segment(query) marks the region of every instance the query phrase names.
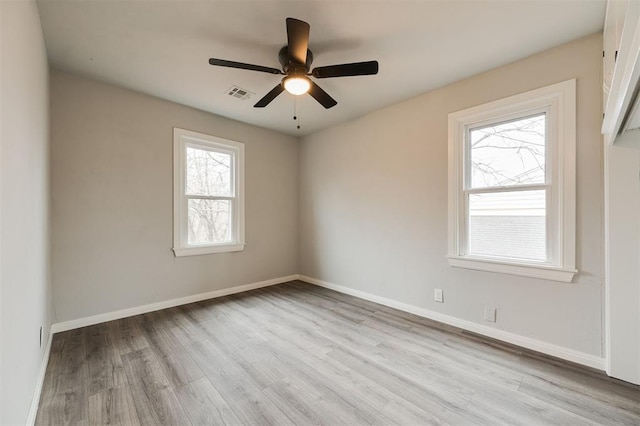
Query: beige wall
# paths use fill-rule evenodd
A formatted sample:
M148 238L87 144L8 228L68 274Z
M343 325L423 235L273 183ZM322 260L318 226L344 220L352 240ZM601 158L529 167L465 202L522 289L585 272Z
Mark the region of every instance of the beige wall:
M49 138L48 66L36 3L31 1L12 2L0 1L0 256L0 425L26 424L48 338L51 321L51 296L49 274ZM43 327L43 339L40 347L40 327Z
M52 71L52 275L56 316L59 322L295 274L298 268L298 222L297 142L294 138L123 89L57 71ZM242 252L175 258L172 252L172 130L173 126L239 141L245 143L246 197L246 249Z
M601 72L602 40L600 35L593 35L419 96L352 121L303 138L300 149L300 273L311 277L476 323L492 325L482 320L482 304L497 306L497 322L493 326L501 330L598 357L602 355L603 277L603 191L601 119ZM577 78L577 264L580 274L570 284L448 267L446 258L447 248L447 117L449 113L572 78ZM444 288L445 304L433 302L433 288Z

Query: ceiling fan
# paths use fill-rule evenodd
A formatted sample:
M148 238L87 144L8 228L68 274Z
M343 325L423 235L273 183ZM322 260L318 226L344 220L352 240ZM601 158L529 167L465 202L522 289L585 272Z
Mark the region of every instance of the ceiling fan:
M286 22L288 45L283 47L279 52L279 61L282 66L282 70L275 68L213 58L208 59L211 65L249 70L281 75L285 75L281 82L254 105L257 109L265 107L285 90L294 95L301 95L307 93L327 109L336 105L337 101L311 80L309 76L320 79L327 78L366 75L373 75L378 73L378 61L370 61L318 67L310 71L310 67L313 60L313 54L308 48L310 25L303 21L287 17Z

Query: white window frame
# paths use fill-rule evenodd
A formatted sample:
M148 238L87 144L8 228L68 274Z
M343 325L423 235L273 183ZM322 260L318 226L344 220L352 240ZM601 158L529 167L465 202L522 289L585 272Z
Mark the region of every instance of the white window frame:
M242 251L245 245L244 234L245 219L244 208L244 144L234 141L178 128L174 128L174 150L173 154L174 164L173 172L174 204L174 245L173 250L176 257ZM233 195L228 197L214 196L187 196L186 191L186 147L193 147L232 155L232 181ZM225 243L188 245L188 198L201 198L230 200L232 205L231 230L231 242Z
M576 184L576 80L572 79L517 95L449 114L448 125L448 162L449 168L448 187L448 259L450 266L565 282L571 282L577 272L575 268ZM547 195L547 250L549 258L547 262L523 261L519 260L466 254L468 205L468 176L469 171L467 142L469 130L485 124L498 123L541 113L546 113L546 164L547 182L543 185L531 185L533 189L550 185Z

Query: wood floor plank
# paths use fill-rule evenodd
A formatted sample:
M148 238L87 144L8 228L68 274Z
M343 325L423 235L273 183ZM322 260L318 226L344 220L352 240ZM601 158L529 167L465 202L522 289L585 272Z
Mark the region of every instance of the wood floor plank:
M638 413L596 399L589 395L566 388L555 386L549 386L549 382L539 379L529 377L524 379L519 389L520 392L529 395L582 417L586 417L593 420L596 424L611 424L615 423L621 425L638 426L638 422L639 418Z
M295 343L289 338L279 339L277 335L273 340L271 347L263 347L262 351L271 355L271 359L280 371L288 372L287 380L283 380L269 391L270 399L274 398L273 390L280 390L274 394L282 396L289 388L306 388L309 384L323 393L315 398L327 399L326 395L338 395L350 406L348 410L358 415L359 422L371 424L380 423L391 424L397 421L401 424L441 424L437 419L418 407L398 398L395 394L387 391L384 383L378 383L358 374L347 367L319 353L308 351L308 345ZM287 388L282 388L284 383L288 384ZM307 395L312 392L306 390ZM330 377L330 381L325 380ZM290 413L285 411L290 417Z
M107 324L98 324L86 328L85 333L85 342L86 360L88 368L89 392L89 396L105 390L119 386L127 381L119 351L113 342Z
M448 411L463 412L468 403L467 399L458 395L451 389L443 389L427 381L418 383L406 377L397 374L387 366L379 364L360 353L351 352L336 348L329 355L363 375L376 378L376 382L383 383L389 389L400 397L416 405L424 407L437 417Z
M303 317L309 321L304 325L303 333L311 329L312 325L316 326L315 334L324 336L329 341L346 345L360 345L373 347L380 343L382 339L376 334L370 333L358 326L359 323L354 322L342 315L336 315L335 311L320 307L313 306L308 301L306 304L298 301L293 298L275 298L274 304L282 308L286 303L287 309L282 309L282 312L291 320L292 316L296 318L295 324L300 324L300 317ZM321 318L325 322L319 322L317 318ZM316 322L311 320L316 318Z
M444 342L431 338L423 338L419 336L407 329L400 329L379 318L371 318L362 322L358 327L364 332L371 332L377 334L380 338L378 344L384 341L399 340L412 346L420 348L419 350L425 353L432 354L439 352L442 348Z
M88 396L86 382L86 370L82 369L75 373L55 375L51 377L46 378L43 387L43 392L35 425L64 425L87 424L88 420Z
M324 311L328 311L329 317L331 321L338 320L347 321L353 324L358 324L372 316L373 312L363 308L331 299L324 298L314 294L305 292L294 292L283 289L276 293L270 292L277 300L284 301L291 303L295 303L300 307L307 310L312 310L317 313Z
M200 379L179 388L176 391L178 398L185 409L191 421L194 426L204 426L213 424L220 425L241 425L242 423L232 410L206 377Z
M385 342L377 347L376 351L372 352L372 358L389 365L395 365L398 371L404 371L408 377L423 377L447 387L455 388L462 384L467 391L483 389L487 383L507 389L517 390L521 383L523 375L506 369L495 368L489 364L479 362L471 357L458 355L457 359L464 360L460 363L455 359L457 354L453 354L449 351L428 356L396 344L398 342Z
M130 317L106 323L110 333L112 341L119 351L121 355L143 349L149 346L143 331L135 317Z
M521 366L526 372L528 377L538 378L547 382L550 390L558 387L581 393L597 400L631 411L640 415L640 387L607 377L603 372L590 371L586 374L578 370L546 362L544 359L524 356L520 358Z
M225 396L249 394L260 392L267 386L282 377L270 377L276 371L261 371L254 367L243 359L239 352L230 352L221 342L202 341L189 346L188 348L193 358L219 392Z
M112 425L133 426L140 425L137 413L128 383L117 387L104 390L89 397L89 424L94 425Z
M188 319L194 323L204 322L215 318L211 315L214 311L213 307L214 303L217 299L213 299L211 300L207 300L184 305L178 307Z
M455 333L451 333L443 330L437 327L433 327L430 323L426 325L410 321L401 316L390 314L386 312L376 311L369 320L369 322L375 321L379 323L384 324L396 330L400 330L404 333L429 342L434 344L441 343L448 341L455 337Z
M42 390L36 421L36 425L82 425L88 423L88 376L84 342L85 329L78 329L53 335L52 348Z
M199 341L187 347L193 358L201 368L210 382L241 421L245 424L292 424L289 418L263 393L264 385L244 369L242 365L238 364L235 356L229 354L219 342Z
M167 377L175 388L182 386L200 378L204 375L200 369L190 356L185 348L175 337L169 329L163 327L147 330L146 335L149 344Z
M319 339L317 335L317 331L332 325L328 323L322 326L318 326L315 322L311 322L287 310L282 309L277 305L273 305L272 301L267 301L268 305L273 307L268 316L257 310L250 311L250 318L249 323L260 323L273 324L261 332L263 336L269 333L273 333L277 332L281 336L288 336L284 338L290 338L304 342L315 351L319 353L327 353L333 348L334 342L327 339ZM261 343L265 342L264 337Z
M254 392L236 395L236 398L227 398L226 402L233 410L236 415L244 425L272 425L293 426L295 423L280 409L269 399L265 393L261 392Z
M65 425L88 425L88 401L84 393L78 393L74 391L69 391L62 393L57 393L47 399L44 403L40 405L39 412L36 419L35 425L48 425L52 426Z
M305 385L304 381L291 382L287 380L276 383L265 389L265 393L296 424L321 424L336 425L367 424L371 425L384 424L389 424L389 419L381 418L376 418L369 413L358 411L335 394L320 392L311 386Z
M180 306L180 308L189 318L195 322L205 322L211 320L216 320L224 317L224 313L218 308L227 304L229 299L223 297L211 299Z
M52 345L50 361L48 367L49 371L54 374L72 374L85 366L85 329L77 329L56 334Z
M242 342L253 344L253 343L258 344L264 342L264 339L260 330L251 320L249 316L247 316L242 308L234 298L228 298L227 303L216 306L218 310L224 313L223 321L216 320L228 326L230 326L233 331L232 335L237 335L237 340L242 340Z
M174 424L178 425L201 424L287 425L291 424L512 425L640 425L640 387L613 380L603 373L330 290L298 281L154 312L55 335L35 424Z
M251 374L257 370L247 370L245 364L239 360L241 356L232 353L219 342L201 341L187 347L193 357L214 387L244 424L292 424L290 420L263 392L266 385L272 384L273 380L263 381L261 375ZM269 373L273 374L275 369L270 369Z
M193 317L188 315L184 307L175 307L168 310L167 311L170 316L171 325L169 325L169 329L179 342L184 346L203 340L207 338L207 334L198 326L198 322Z
M163 370L151 349L146 348L141 350L124 355L123 360L133 401L141 424L146 425L150 424L159 425L189 425L190 421L184 412Z
M280 339L276 338L273 345L288 354L295 354L298 359L302 360L323 377L330 377L337 392L342 395L355 395L365 400L364 405L354 401L355 410L378 410L382 415L395 420L388 423L411 424L441 424L440 420L428 412L406 400L398 397L398 395L388 390L384 381L375 381L376 378L361 374L325 355L311 350L303 341L301 345L288 338ZM279 370L292 372L296 369L289 367L276 357L270 356L279 366Z
M488 388L481 392L477 392L467 408L467 412L489 413L495 423L514 425L570 425L593 426L607 424L598 422L591 418L578 415L555 405L530 396L521 392L507 393Z

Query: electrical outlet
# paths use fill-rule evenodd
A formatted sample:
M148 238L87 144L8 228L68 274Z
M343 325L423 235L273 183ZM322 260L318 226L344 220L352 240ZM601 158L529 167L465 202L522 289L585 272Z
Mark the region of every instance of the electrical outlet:
M438 288L434 289L434 300L435 302L444 303L443 296L443 290L441 289L436 289Z
M484 319L485 321L495 323L497 314L497 309L494 307L486 306L485 304L484 309Z

